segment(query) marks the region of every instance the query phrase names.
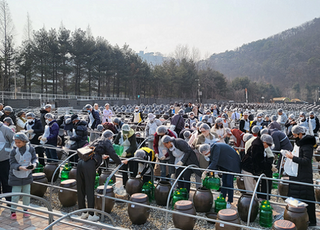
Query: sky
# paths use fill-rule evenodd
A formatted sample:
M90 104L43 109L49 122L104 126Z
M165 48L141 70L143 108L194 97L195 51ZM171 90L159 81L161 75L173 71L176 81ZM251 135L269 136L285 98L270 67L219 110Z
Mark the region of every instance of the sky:
M290 28L295 27L320 16L320 1L315 0L181 0L57 0L7 0L15 30L15 41L18 46L25 36L23 31L27 21L27 13L31 20L33 29L37 31L43 27L48 30L52 28L58 29L62 24L73 32L77 27L85 30L90 26L93 37L101 36L108 40L110 44L122 46L126 43L135 51L154 52L159 52L166 56L172 54L178 45L187 45L190 49L194 47L199 49L202 58L208 57L212 54L234 49L248 43L271 36Z

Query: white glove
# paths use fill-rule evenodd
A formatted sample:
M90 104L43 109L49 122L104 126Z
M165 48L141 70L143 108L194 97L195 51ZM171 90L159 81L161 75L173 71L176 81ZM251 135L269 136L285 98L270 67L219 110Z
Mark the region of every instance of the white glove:
M141 177L141 175L139 174L135 177L138 179L142 178Z
M155 154L155 158L158 159L159 158L159 154Z
M164 156L160 158L158 159L160 160L165 160L167 158Z
M202 180L205 179L207 175L207 171L204 171L202 174L201 178Z
M182 166L184 164L182 163L184 162L180 161L175 165Z
M171 179L176 179L174 172L172 175L171 173L171 177L170 175Z
M29 132L30 134L34 132L34 130L32 129L27 130L28 134Z
M70 136L65 136L66 141L67 140L70 140Z
M38 140L41 140L42 138L42 136L40 136L39 135Z
M47 138L45 137L43 137L40 139L44 142L48 141L47 140Z

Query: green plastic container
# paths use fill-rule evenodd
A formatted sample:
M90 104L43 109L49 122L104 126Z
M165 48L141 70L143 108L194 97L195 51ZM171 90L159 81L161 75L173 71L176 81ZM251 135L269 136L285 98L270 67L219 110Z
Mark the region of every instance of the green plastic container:
M38 164L36 168L34 169L34 173L38 173L43 172L43 165L39 164Z
M150 181L148 182L147 182L143 185L142 189L142 193L144 193L148 195L150 203L153 199L154 201L154 184Z
M69 179L69 172L71 171L67 170L64 170L64 168L61 172L61 181L63 181Z
M217 214L220 210L225 209L226 209L226 207L227 203L226 203L225 199L222 194L220 194L215 201L215 211Z
M220 179L219 177L215 177L207 176L203 181L203 186L207 188L207 189L218 190L219 190L220 186Z
M272 227L273 223L273 216L272 207L270 205L269 201L265 202L263 201L261 204L260 209L259 222L260 226L264 227L268 227L268 228Z
M124 150L124 147L120 145L114 144L113 143L113 147L115 151L118 156L121 156Z
M185 191L186 189L184 188L179 189L175 190L174 195L173 193L172 204L172 209L174 209L174 205L177 201L182 200L188 200L188 197Z

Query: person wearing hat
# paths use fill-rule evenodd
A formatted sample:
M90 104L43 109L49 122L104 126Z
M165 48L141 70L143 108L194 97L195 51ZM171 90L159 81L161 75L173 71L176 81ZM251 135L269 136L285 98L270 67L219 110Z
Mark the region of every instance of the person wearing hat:
M151 171L154 168L152 164L151 165L147 163L143 162L140 162L139 161L137 169L139 171L135 173L137 174L136 178L143 178L143 183L145 183L151 180ZM156 160L155 154L153 150L151 148L145 147L143 147L141 148L135 152L134 156L142 160L151 162L155 162Z
M56 149L50 147L56 147L57 145L58 136L59 132L59 127L55 119L54 120L54 115L50 113L46 113L45 115L46 123L45 130L42 136L39 136L40 142L42 144L51 145L45 149L46 154L47 158L47 162L52 162L58 160Z
M280 125L281 127L280 131L284 131L285 129L285 124L287 120L288 119L286 114L284 113L282 108L281 108L279 109L278 110L278 116L277 121Z
M313 183L313 170L312 165L313 151L313 147L316 143L315 137L310 135L306 135L306 130L303 126L295 125L292 129L293 136L295 139L295 143L299 148L299 156L295 156L290 152L286 154L286 157L290 159L295 163L298 164L298 173L296 177L292 176L289 176L289 180L295 181L299 182L310 183L310 186L289 183L288 197L290 197L312 201L315 201L315 197ZM315 203L308 202L304 201L308 204L307 210L309 217L309 226L316 226Z
M248 118L249 115L248 112L244 112L243 115L242 119L240 120L239 129L240 130L245 133L248 133L250 130L250 122Z
M224 143L225 143L225 139L227 136L227 134L224 127L223 123L223 119L221 118L217 118L215 122L214 128L213 126L211 129L211 133L215 134L219 137L217 137L219 141L219 142Z
M191 132L189 131L185 131L183 134L183 138L187 143L189 141L191 136Z
M40 122L41 120L43 130L44 130L46 125L46 121L45 116L46 114L51 112L52 106L51 104L47 104L42 108L40 110Z
M123 125L123 122L117 117L113 119L113 124L116 130L116 132L113 132L116 134L120 132Z
M92 158L86 161L80 159L77 166L77 176L76 174L77 181L77 185L78 209L92 208L92 210L95 206L94 189L96 172L97 168L101 165L102 161L110 157L117 165L121 164L121 161L114 149L112 144L113 134L109 129L103 132L101 137L94 141L90 143L90 147L94 147L94 153ZM85 212L81 214L81 219L87 219L90 221L98 221L99 217L96 213L92 212ZM125 164L128 162L122 162ZM87 207L86 204L86 199L87 201Z
M259 176L263 173L265 173L267 177L272 177L272 164L274 157L270 147L273 143L273 140L271 136L267 134L263 134L261 137L257 136L252 142L250 147L245 155L242 160L242 174ZM251 191L255 190L256 183L255 179L251 177L244 176L244 181L246 190ZM266 182L264 179L261 185L261 192L267 192L266 186ZM265 198L265 195L259 195L259 198ZM272 186L270 184L269 189L271 193ZM269 179L270 182L273 183Z
M113 114L111 108L110 110L110 106L107 102L105 105L105 109L103 111L102 123L109 122L111 123L112 122L112 118Z
M126 158L130 158L134 156L134 154L137 149L137 145L135 131L127 124L123 124L121 132L118 133L114 141L115 144L121 145L125 148L122 154L122 157ZM134 170L135 166L135 162L129 161L129 163L123 166L122 170L126 171L129 167L130 172L132 172L132 176L134 177L136 176L136 172ZM123 185L125 186L128 179L128 175L127 171L122 173L123 177Z
M267 113L264 117L264 119L261 125L262 125L263 129L264 128L268 127L271 122L270 119L270 117Z
M175 174L176 178L180 175L184 168L178 167L181 166L187 166L193 164L199 167L199 163L197 157L195 153L188 144L187 142L180 138L174 138L167 135L166 135L161 138L163 143L169 154L169 164L175 165L176 172ZM190 181L191 174L194 173L200 177L201 177L201 172L198 170L191 169L187 169L182 175L179 180L178 183L178 187L181 188L186 188L189 193L190 191L190 183L188 182L183 182L180 180L189 181Z
M309 125L309 131L311 135L313 134L314 136L318 136L319 126L319 120L315 115L313 111L312 111L310 112L309 113L309 119L308 117L307 121Z
M306 134L309 134L309 123L307 121L306 116L304 112L300 112L299 117L297 124L298 125L304 127L306 130Z
M11 191L11 187L8 183L10 165L9 161L10 155L10 153L12 149L14 132L9 128L6 126L1 122L0 123L0 193L10 193ZM11 197L6 197L6 201L11 201Z
M80 119L80 118L77 114L73 114L71 117L71 121L73 125L73 132L72 136L67 136L66 139L74 142L74 144L69 148L72 150L76 150L79 148L81 148L87 144L88 144L88 140L87 123L86 121ZM78 158L77 154L74 159L76 163L78 159Z
M3 109L3 114L0 118L0 122L1 121L3 122L6 117L10 117L12 120L15 126L16 124L16 118L14 114L13 110L11 106L5 106Z
M297 124L295 120L295 116L294 114L290 114L287 121L286 120L285 127L286 127L285 132L289 139L290 138L292 137L292 133L291 131L293 126Z
M245 155L250 147L251 147L252 143L255 139L255 138L259 136L260 129L259 126L253 126L252 130L251 130L253 137L248 140L245 144Z
M218 109L216 104L215 103L212 107L211 105L211 112L213 116L213 117L217 117L221 114L220 113L219 109Z
M30 112L29 111L26 115L27 121L25 127L25 129L27 133L27 135L31 144L36 145L40 145L40 141L39 138L43 133L44 131L42 127L41 121L37 118L36 117L34 113ZM44 153L44 148L42 147L35 147L36 154L38 155L38 159L39 163L43 166L45 166Z
M237 129L231 129L227 128L226 131L227 135L230 139L234 140L234 146L238 148L238 151L240 155L241 160L242 159L245 153L244 146L245 148L245 140L244 142L243 138L245 134L241 130Z
M3 124L10 128L15 134L16 131L16 127L13 123L13 120L9 117L5 117L3 120Z
M215 117L213 116L211 111L209 110L207 110L205 115L203 116L202 117L201 121L208 124L211 128L213 123L214 123Z
M177 133L178 137L181 131L184 127L184 122L185 124L183 116L184 112L181 108L178 113L179 114L176 114L172 117L171 122L170 130L173 131L174 131Z
M183 130L181 130L180 135L177 137L184 139L184 133L187 131L189 131L191 134L194 130L191 129L188 122L185 122L185 125ZM193 125L195 124L194 122Z
M12 188L12 193L21 193L30 194L31 186L33 181L32 170L36 167L38 162L35 150L29 143L29 138L23 132L17 132L13 137L15 144L10 154L10 170L8 183ZM23 196L23 205L28 206L30 203L30 197L26 196ZM17 219L15 211L17 206L12 205L11 219ZM12 196L12 202L18 203L20 196ZM30 217L30 213L24 213L23 216L26 217ZM25 207L23 211L28 211Z
M26 119L26 113L24 111L20 111L17 115L17 124L16 128L17 132L19 132L23 130L24 130L27 120Z
M200 154L210 163L207 169L214 170L218 170L227 172L240 173L241 169L240 165L241 161L239 156L237 152L233 148L226 144L217 142L211 145L205 144L200 145L199 150ZM228 201L227 208L229 208L233 202L233 180L234 176L229 174L224 174L223 172L222 177L222 186L225 188L221 188L221 192L225 198L228 193ZM203 171L201 178L204 179L207 175L208 171ZM230 188L232 189L225 189Z
M156 159L157 157L161 164L162 163L168 163L169 161L169 155L167 150L164 145L162 141L162 137L165 135L169 135L171 137L176 138L176 135L164 125L160 125L162 126L157 127L156 134L155 132L154 137L153 148L155 153ZM173 173L171 169L170 171L170 167L168 172L167 173L166 166L164 165L160 165L160 173L161 177L166 177L170 178L171 174Z
M277 117L278 116L274 115L271 117L271 122L268 127L268 129L276 129L281 131L281 126L277 121Z
M154 136L158 127L163 124L162 123L159 119L156 119L156 116L154 114L150 113L148 115L148 120L145 129L145 134L148 139L147 144L148 142L148 147L151 149L153 149Z
M142 122L143 118L142 113L139 108L139 106L136 106L133 112L133 116L131 121L135 123L139 123Z
M195 116L194 112L190 112L189 115L189 117L186 121L187 124L188 122L189 126L190 127L191 127L193 123L197 123L198 121L196 117Z
M252 123L250 128L250 132L251 132L252 127L256 125L260 127L261 130L263 126L262 127L263 119L263 115L262 113L258 113L256 118Z

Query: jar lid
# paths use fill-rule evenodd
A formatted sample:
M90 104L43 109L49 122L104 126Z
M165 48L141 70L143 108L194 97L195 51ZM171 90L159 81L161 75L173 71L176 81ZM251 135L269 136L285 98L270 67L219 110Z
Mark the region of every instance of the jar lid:
M135 193L131 195L130 200L131 201L141 203L148 201L148 196L146 194L142 193Z
M46 173L39 172L41 173L33 173L32 175L34 180L37 180L42 179L47 176L44 174Z
M210 189L209 189L205 187L200 187L196 190L200 191L204 191L207 192L207 191L211 192Z
M238 214L236 210L230 209L223 209L219 211L217 215L218 219L227 221L231 221L236 219L238 218Z
M174 209L179 210L188 210L192 208L193 208L193 204L192 201L186 200L179 200L181 201L177 201L174 206Z
M105 185L101 185L97 187L96 192L99 194L103 194L104 186ZM113 191L113 187L111 185L107 185L106 192L107 193L109 193Z
M301 213L305 211L306 209L307 208L303 206L299 207L297 207L293 206L289 204L288 203L287 208L289 211Z
M296 227L294 223L290 221L286 220L279 220L275 221L273 226L275 230L292 230L296 229Z
M62 181L60 184L61 187L72 187L76 185L76 180L74 179L69 179Z

